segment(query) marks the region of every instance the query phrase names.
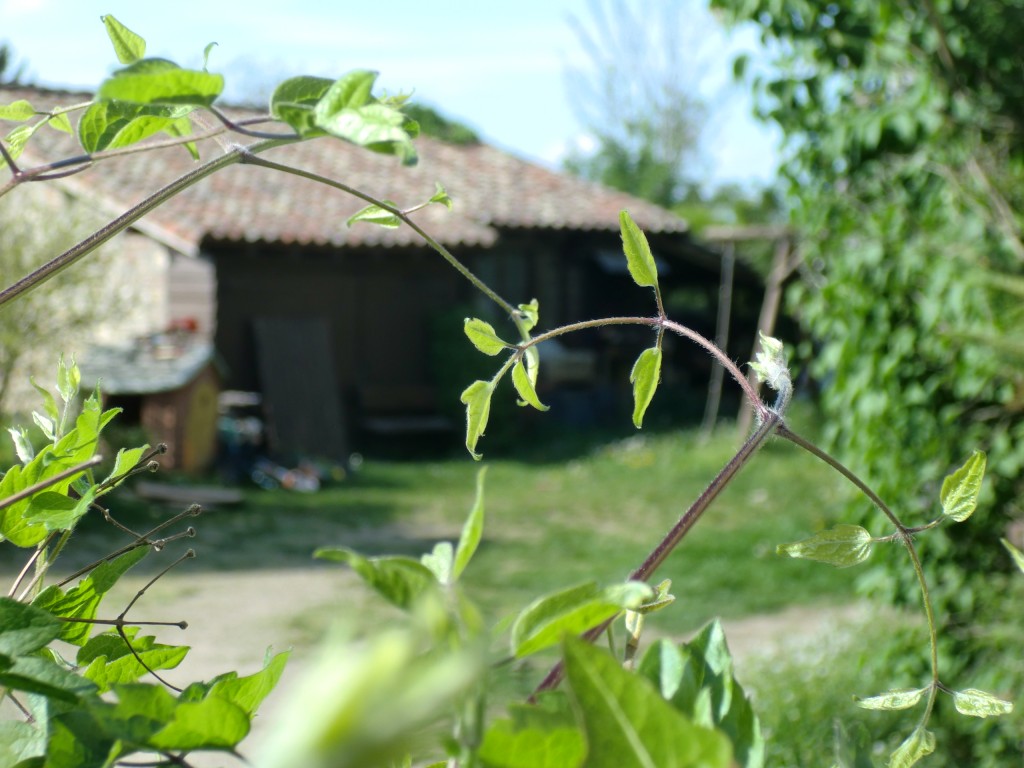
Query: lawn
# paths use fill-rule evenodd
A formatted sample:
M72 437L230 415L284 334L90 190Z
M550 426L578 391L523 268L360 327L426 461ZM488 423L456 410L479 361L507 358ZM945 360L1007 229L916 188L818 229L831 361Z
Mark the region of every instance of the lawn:
M694 432L640 434L597 445L566 461L487 459L485 542L465 576L470 591L495 619L516 611L540 593L592 579L608 584L628 575L728 459L735 445L735 434L727 428L703 446ZM695 628L712 616L735 617L777 610L789 605L851 600L853 572L776 556L775 545L802 538L834 522L841 513L844 495L840 480L820 463L785 442L771 442L731 485L658 574L672 579L678 604L656 616L657 626L672 634ZM456 539L472 498L478 464L460 456L449 460L390 462L369 460L344 482L314 494L249 489L242 506L208 513L195 522L200 536L191 542L200 557L182 568L209 570L338 567L311 561L310 554L318 546L343 545L372 554L395 553L420 555L441 539ZM111 532L98 518L83 526L68 554L81 558L110 548ZM169 512L132 504L114 505L134 527L145 528Z

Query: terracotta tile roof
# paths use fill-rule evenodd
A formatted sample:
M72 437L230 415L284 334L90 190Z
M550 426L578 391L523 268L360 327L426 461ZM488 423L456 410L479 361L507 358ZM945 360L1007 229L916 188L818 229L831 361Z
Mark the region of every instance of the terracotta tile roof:
M459 146L420 136L415 142L420 158L416 167L403 167L395 157L379 155L335 139L325 137L265 152L264 157L334 178L377 197L385 197L406 208L423 202L435 192L435 182L441 182L454 200L454 211L435 204L416 214L417 222L446 246L492 245L502 228L520 228L617 231L619 210L627 209L642 228L650 232L685 233L686 221L646 201L540 167L486 144ZM203 239L331 246L421 245L419 237L406 227L390 230L363 223L347 228L346 219L366 204L350 196L298 177L252 166L236 165L213 174L147 216L139 226L182 250L196 252ZM171 148L110 159L60 182L74 193L99 202L112 212L120 212L196 165L183 149ZM30 143L21 165L66 157L76 152L68 136L48 129L39 131ZM0 105L24 98L38 108L75 103L89 96L23 88L0 89ZM199 144L203 159L213 158L220 149L214 140Z

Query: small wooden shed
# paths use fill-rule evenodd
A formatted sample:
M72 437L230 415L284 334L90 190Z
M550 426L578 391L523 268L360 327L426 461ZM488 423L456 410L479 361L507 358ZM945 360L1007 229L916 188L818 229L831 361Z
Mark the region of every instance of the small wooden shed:
M166 443L169 449L161 461L163 468L198 473L210 467L216 457L217 443L218 396L222 387L222 378L211 344L195 341L174 332L147 337L128 347L93 347L81 363L84 385L93 386L99 384L106 406L123 408L120 424L142 426L152 444Z

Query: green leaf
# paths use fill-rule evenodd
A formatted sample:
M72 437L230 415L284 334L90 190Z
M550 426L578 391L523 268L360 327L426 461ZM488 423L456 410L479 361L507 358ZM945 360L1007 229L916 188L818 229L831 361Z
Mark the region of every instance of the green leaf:
M74 130L67 113L62 112L53 115L48 119L47 123L50 127L65 133L73 135L74 134Z
M970 716L983 718L1008 714L1013 711L1013 703L999 698L989 693L976 689L965 689L965 690L953 692L954 706L959 713Z
M57 385L57 389L64 403L69 405L77 395L80 389L81 375L73 356L70 360L70 364L65 362L63 355L58 358Z
M658 280L656 264L645 235L634 222L627 211L623 210L620 214L620 221L621 237L629 271L635 282L642 287L658 288Z
M448 541L442 541L436 543L431 553L421 556L420 562L431 571L441 584L450 584L452 580L452 575L454 559L454 549L452 543Z
M192 107L153 106L129 104L118 102L96 102L83 113L78 126L79 140L87 151L92 152L128 146L160 132L176 137L187 134L191 130L189 121L185 117ZM184 131L184 125L190 126Z
M97 92L97 99L105 101L118 101L142 105L166 105L211 106L223 90L224 80L222 76L204 71L182 69L172 62L162 59L142 59L116 72L101 84Z
M38 722L31 723L6 720L0 722L0 765L11 766L15 768L42 768L47 744L47 728ZM28 762L36 758L36 763Z
M372 89L378 75L376 71L366 70L353 70L334 81L318 101L315 109L317 122L323 128L323 123L328 122L339 113L345 110L355 110L370 103L372 96Z
M169 723L149 739L149 745L161 750L186 751L204 749L232 749L249 733L251 719L241 707L223 698L210 696L202 701L179 703L174 709Z
M476 476L476 489L474 503L463 526L455 554L452 572L452 581L458 580L475 553L482 537L484 518L484 484L487 467L481 467Z
M672 604L676 600L675 596L670 593L672 583L670 579L665 579L655 587L655 593L652 599L639 606L636 610L638 613L645 614L652 613L662 609Z
M790 377L783 343L777 339L767 336L759 331L759 350L755 356L755 361L750 363L750 367L756 374L758 381L765 383L774 391L779 391L781 387L790 382Z
M46 646L60 634L61 623L52 613L34 606L25 604L6 597L0 597L0 654L11 657L26 655Z
M32 417L34 422L48 440L52 442L56 439L56 424L48 417L41 414L36 411L32 411Z
M464 333L478 350L490 356L494 356L508 349L510 345L498 337L493 327L488 323L482 320L474 318L466 318L464 322Z
M940 493L943 517L959 522L967 520L976 508L986 467L986 456L984 452L976 450L963 466L944 479Z
M112 483L109 487L102 492L107 493L115 488L124 481L123 476L138 465L141 458L149 447L148 445L135 448L121 448L116 455L113 468L108 476L103 480L102 484ZM119 480L116 478L123 478Z
M565 642L565 667L568 682L582 720L588 744L588 753L584 766L591 768L728 768L732 758L730 744L724 735L712 729L697 725L662 699L657 690L644 679L625 670L610 655L570 636Z
M586 747L582 733L572 723L555 725L542 723L520 728L512 720L497 720L486 731L479 752L479 757L485 768L575 768L581 765L586 752Z
M204 47L203 54L203 70L206 71L208 70L208 65L210 56L214 48L218 46L217 42L214 41L209 43Z
M1006 539L1002 537L1001 542L1005 549L1009 552L1018 568L1022 572L1024 572L1024 554L1016 547Z
M277 685L288 661L291 652L282 652L269 659L262 670L252 675L221 680L215 683L208 695L222 698L236 705L251 717L255 714L261 703Z
M0 105L0 120L18 121L19 122L28 120L35 116L36 112L29 102L25 100L18 100L6 105Z
M172 120L161 130L165 133L173 138L184 138L192 134L192 121L187 117L180 117ZM197 162L200 158L200 154L196 143L190 141L182 145Z
M24 514L24 519L32 525L43 525L47 531L64 530L71 530L81 517L86 514L94 499L94 492L91 487L85 495L77 499L72 498L65 494L48 491L43 491L33 495Z
M316 135L323 135L324 131L316 125L315 110L316 105L332 86L334 81L326 78L307 76L299 76L285 80L274 90L270 100L270 111L273 116L291 126L298 134L308 137Z
M864 698L857 698L856 702L859 707L872 710L899 710L908 709L916 705L928 689L927 687L918 689L904 688L891 690L883 694Z
M119 685L136 682L152 670L174 669L182 662L190 650L189 646L174 646L156 643L153 636L136 637L138 627L127 627L124 632L135 652L133 654L123 638L115 631L104 632L91 638L77 653L77 664L87 666L82 675L97 685L100 693L104 693Z
M520 315L519 324L524 333L527 333L535 327L539 320L539 304L536 298L527 304L519 304L518 308Z
M534 384L523 363L523 359L519 359L515 364L512 373L512 380L516 390L522 400L521 405L529 405L540 411L546 411L550 408L543 404L537 396Z
M350 227L357 222L364 222L377 225L389 229L395 229L399 227L401 223L399 217L390 211L375 204L372 204L361 209L347 219L346 225ZM397 209L397 205L392 201L384 199L384 203Z
M419 596L437 584L437 579L430 569L418 561L411 558L395 556L375 558L367 558L352 550L338 547L339 548L320 548L313 553L315 558L348 564L367 584L394 605L404 609L410 608Z
M14 159L17 159L22 153L27 142L35 132L36 126L26 124L18 126L11 131L4 140L7 145L8 154ZM0 160L0 167L6 166L6 160Z
M777 554L797 558L809 559L829 564L841 568L856 565L868 559L873 551L873 539L867 530L859 526L846 524L841 524L799 542L778 545Z
M467 417L466 447L475 460L482 458L482 454L475 453L475 449L480 437L484 434L489 416L490 404L494 389L494 382L477 380L464 390L460 397L461 402L466 405Z
M9 667L0 671L0 686L16 690L37 694L71 704L76 703L81 695L93 692L95 688L93 683L59 666L49 659L38 657L20 657Z
M660 371L662 359L662 352L660 348L654 347L643 351L637 359L630 374L630 381L633 385L634 406L633 415L633 422L636 428L641 428L644 415L653 398L660 380Z
M557 643L566 635L578 635L599 625L622 611L634 609L653 596L653 589L641 582L630 582L600 589L593 581L538 598L521 612L513 625L511 633L511 648L514 655L519 658L529 655Z
M113 15L105 15L100 17L105 26L107 33L113 45L115 53L120 63L125 64L131 64L144 57L146 48L145 40L122 24Z
M453 203L444 186L439 182L435 182L436 190L435 194L429 199L429 202L444 205L447 209L452 210L453 206Z
M935 735L928 731L924 727L919 725L905 741L893 752L888 763L889 768L909 768L915 764L922 758L934 751L935 747Z
M394 107L374 102L358 108L346 108L333 112L322 109L320 101L315 110L317 126L332 135L380 153L399 155L405 165L416 164L416 154L411 142L411 132L415 130L416 124L410 123L406 117Z
M44 411L51 421L56 422L59 418L59 413L55 399L50 391L38 384L34 379L30 377L30 382L43 399Z
M11 435L17 457L22 464L29 464L35 456L35 451L28 436L27 430L23 428L13 428L8 428L9 435Z

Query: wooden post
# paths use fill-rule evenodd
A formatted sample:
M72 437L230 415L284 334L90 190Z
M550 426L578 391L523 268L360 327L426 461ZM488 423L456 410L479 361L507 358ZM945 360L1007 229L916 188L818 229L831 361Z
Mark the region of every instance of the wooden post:
M728 242L722 255L716 326L715 343L720 349L725 350L728 342L735 262L735 243ZM724 378L724 368L715 362L712 367L705 412L701 432L701 439L707 439L713 431L719 410Z

